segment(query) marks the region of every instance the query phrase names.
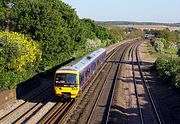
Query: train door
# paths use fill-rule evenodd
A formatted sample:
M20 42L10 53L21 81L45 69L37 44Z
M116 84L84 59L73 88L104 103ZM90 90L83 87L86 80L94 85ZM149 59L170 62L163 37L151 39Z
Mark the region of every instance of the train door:
M80 89L82 90L84 83L85 78L84 77L84 72L81 72L80 75Z
M92 76L95 72L96 68L96 62L93 62L91 65Z

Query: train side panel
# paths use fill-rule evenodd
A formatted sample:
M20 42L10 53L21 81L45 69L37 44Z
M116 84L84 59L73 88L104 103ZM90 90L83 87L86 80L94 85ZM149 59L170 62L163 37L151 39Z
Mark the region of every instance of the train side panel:
M104 63L106 55L106 52L103 53L92 62L89 64L91 65L89 65L81 72L80 73L80 89L81 91L86 87L84 86L88 85L88 81L94 76L94 74L100 66L103 62Z

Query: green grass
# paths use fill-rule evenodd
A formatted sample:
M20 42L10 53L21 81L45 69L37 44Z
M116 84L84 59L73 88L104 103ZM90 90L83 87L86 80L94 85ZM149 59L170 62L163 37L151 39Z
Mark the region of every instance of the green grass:
M170 48L166 49L165 48L163 55L159 56L162 57L160 56L165 57L171 57L175 58L178 57L177 53L178 49Z
M165 49L164 52L166 54L172 54L176 55L178 50L177 48L167 48L169 49Z
M156 59L159 55L155 50L153 46L149 43L147 45L147 52L149 52L151 56L155 57Z
M164 57L162 58L170 57L174 57L172 58L178 57L177 53L178 49L176 48L172 48L164 49L164 52L163 53L159 53L155 51L154 47L149 43L148 42L147 49L147 50L150 54L151 55L154 57L158 58L159 57Z

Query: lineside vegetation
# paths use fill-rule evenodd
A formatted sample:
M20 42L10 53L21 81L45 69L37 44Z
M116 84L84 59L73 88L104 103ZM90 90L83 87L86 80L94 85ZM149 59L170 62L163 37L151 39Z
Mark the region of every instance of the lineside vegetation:
M99 25L94 21L90 19L80 19L77 15L75 9L60 0L0 0L0 52L1 56L0 61L0 89L7 89L16 87L16 85L30 78L36 74L48 70L73 57L78 58L99 47L105 47L112 44L124 39L125 38L125 34L123 30L118 30L113 28L109 29L101 25Z
M170 31L167 29L165 30L159 30L161 31L155 30L151 30L149 33L153 34L156 37L151 40L151 43L158 54L159 57L158 58L155 63L155 65L159 75L159 77L163 82L172 84L173 87L180 88L180 57L179 59L180 51L180 33L179 35L178 31Z
M82 56L93 50L94 50L100 47L105 47L120 41L128 37L125 33L124 29L120 29L114 28L109 29L104 26L98 24L94 21L90 19L80 19L76 13L75 9L60 0L0 0L0 29L1 33L0 44L1 55L0 64L0 89L5 89L12 88L16 87L16 85L38 73L44 72L68 60L73 57L77 58ZM133 35L133 30L130 34L129 38L140 37L137 35ZM139 34L139 30L134 33Z

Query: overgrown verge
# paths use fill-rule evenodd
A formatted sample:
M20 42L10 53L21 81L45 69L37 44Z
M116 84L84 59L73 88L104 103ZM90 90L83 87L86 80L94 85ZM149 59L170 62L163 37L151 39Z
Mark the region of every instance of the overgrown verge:
M155 63L159 76L162 81L166 83L170 83L177 88L180 88L180 58L158 58Z
M163 30L159 30L161 31L155 30L150 32L155 36L151 41L151 43L157 53L158 57L158 58L155 63L155 65L159 75L159 77L163 82L173 84L171 85L177 88L180 88L180 73L179 75L180 69L180 58L178 57L180 45L180 34L174 31L170 31L167 29Z

